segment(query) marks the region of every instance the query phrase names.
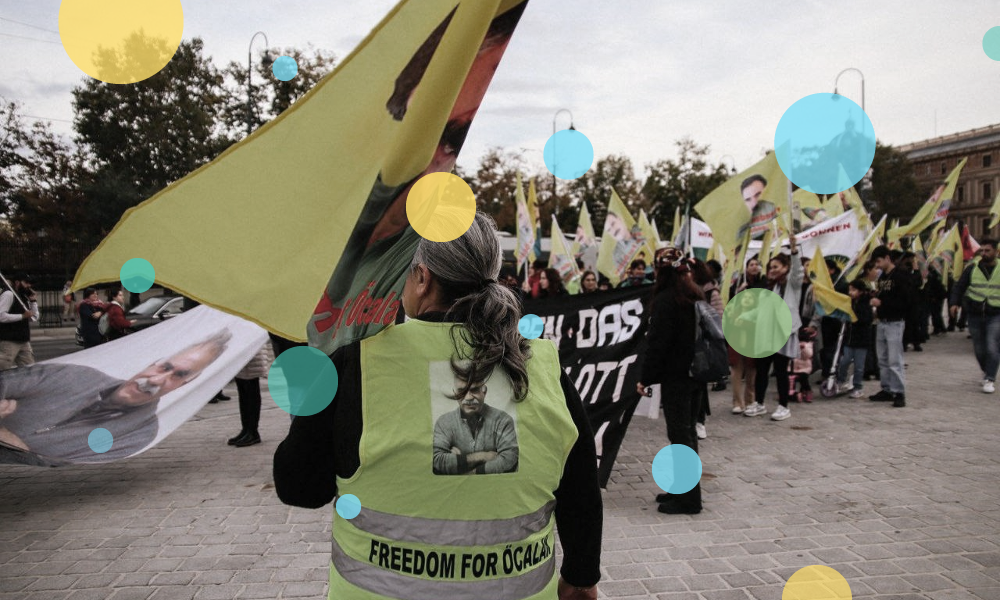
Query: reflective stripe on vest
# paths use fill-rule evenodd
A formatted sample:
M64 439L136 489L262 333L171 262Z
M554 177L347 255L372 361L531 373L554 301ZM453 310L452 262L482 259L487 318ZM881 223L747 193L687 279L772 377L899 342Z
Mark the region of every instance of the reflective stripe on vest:
M531 357L526 363L529 385L526 399L514 403L507 375L499 368L483 383L481 404L489 408L478 428L466 428L460 403L451 397L459 385L449 363L455 351L450 324L415 320L389 327L361 343L362 405L363 429L359 450L360 468L350 479L337 478L338 493L358 496L362 509L349 521L334 513L329 599L374 600L393 599L412 600L539 600L556 597L557 581L554 553L554 495L577 434L560 385L561 370L555 345L549 340L531 340ZM450 453L465 456L456 472L454 460L444 461ZM492 454L486 465L472 453ZM500 467L502 454L516 453Z
M1000 308L1000 269L996 265L992 272L991 276L988 280L978 264L973 266L969 286L966 292L966 296L968 300L974 303L978 303L987 302L990 307L996 308Z

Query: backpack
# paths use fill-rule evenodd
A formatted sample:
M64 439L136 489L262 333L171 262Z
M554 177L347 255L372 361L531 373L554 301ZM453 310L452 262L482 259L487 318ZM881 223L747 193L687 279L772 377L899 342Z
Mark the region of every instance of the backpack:
M98 328L99 334L106 337L110 329L110 323L109 316L107 313L103 313L98 322Z
M690 370L690 376L696 381L703 383L709 383L719 381L729 375L728 353L721 324L721 318L708 302L698 300L695 304L696 323L695 346L694 358Z

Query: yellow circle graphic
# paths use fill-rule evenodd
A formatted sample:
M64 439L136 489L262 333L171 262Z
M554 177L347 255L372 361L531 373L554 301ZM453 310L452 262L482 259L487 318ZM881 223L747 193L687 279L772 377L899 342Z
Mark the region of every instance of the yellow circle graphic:
M799 569L787 580L782 593L782 600L851 600L852 596L849 584L839 572L832 568L820 565L813 565Z
M425 239L436 242L448 242L461 236L469 229L475 217L476 201L473 192L467 183L459 177L449 173L439 172L425 175L414 184L409 193L406 202L407 217L414 230Z
M126 84L144 80L159 72L171 59L179 46L183 32L183 11L180 0L62 0L59 14L59 30L64 48L71 59L82 71L93 78L107 83Z

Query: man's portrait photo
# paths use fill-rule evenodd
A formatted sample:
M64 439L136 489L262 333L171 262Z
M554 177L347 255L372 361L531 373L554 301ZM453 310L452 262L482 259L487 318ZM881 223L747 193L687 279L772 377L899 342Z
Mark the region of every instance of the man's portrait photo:
M519 454L515 418L513 394L503 372L479 381L469 368L445 362L431 364L432 399L432 411L435 416L433 443L433 472L438 475L489 474L517 472Z
M755 174L746 178L741 185L741 193L745 204L751 215L750 226L750 237L755 240L763 238L768 226L777 216L777 210L775 204L761 198L768 182L761 174Z
M157 412L160 399L194 380L225 351L232 335L228 329L222 330L148 366L127 380L119 379L92 367L74 364L44 363L3 372L0 376L0 462L31 464L101 463L130 456L146 448L156 438L159 427ZM106 429L113 435L112 449L104 453L96 453L89 445L89 434L96 428Z

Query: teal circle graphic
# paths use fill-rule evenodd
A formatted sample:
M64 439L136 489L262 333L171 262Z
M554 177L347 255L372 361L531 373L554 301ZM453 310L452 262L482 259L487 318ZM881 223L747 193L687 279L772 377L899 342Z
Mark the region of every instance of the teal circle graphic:
M518 329L521 335L527 339L536 339L540 337L544 331L544 321L539 316L532 314L527 314L520 319L518 325Z
M109 430L102 428L96 428L91 431L88 437L88 445L95 453L102 454L110 450L113 444L113 436Z
M359 499L354 494L346 494L339 497L335 505L336 511L342 518L349 519L353 519L360 513L361 507Z
M147 291L151 287L155 280L155 270L149 261L141 258L134 258L125 262L120 271L120 280L124 288L130 292L135 293L141 293Z
M783 173L799 187L818 194L832 194L848 189L863 178L871 166L874 157L876 140L872 124L866 113L855 103L846 97L830 93L816 93L800 99L785 111L778 124L774 140L776 157Z
M559 131L550 136L544 147L543 158L546 166L550 173L561 179L569 180L578 178L586 173L590 168L594 159L594 150L591 142L582 132L569 129Z
M655 482L664 491L673 494L681 494L689 491L694 488L700 480L702 475L702 463L697 453L687 446L679 444L671 444L661 449L654 458L652 464L652 474Z
M268 377L268 388L276 404L283 410L295 416L309 416L319 413L329 405L336 394L338 386L338 373L330 358L318 349L304 346L300 346L284 350L270 366Z
M989 58L995 61L1000 61L1000 26L996 26L989 29L983 37L983 47L984 51Z
M298 68L296 60L290 56L279 56L272 64L272 72L275 77L281 81L286 82L294 78L297 74Z
M742 291L729 301L724 310L722 321L723 331L727 342L737 353L750 358L760 358L774 354L787 343L792 329L792 315L786 302L774 292L765 289L753 288Z

